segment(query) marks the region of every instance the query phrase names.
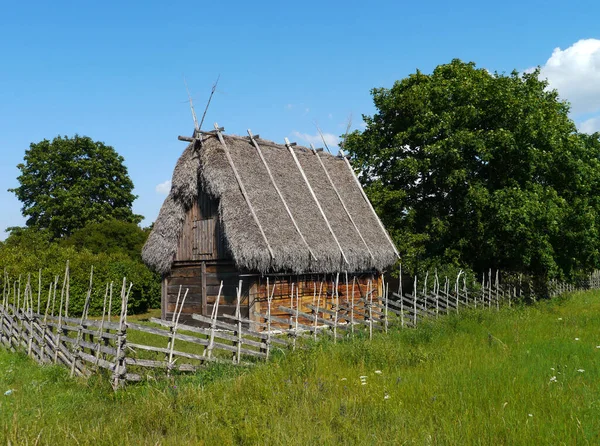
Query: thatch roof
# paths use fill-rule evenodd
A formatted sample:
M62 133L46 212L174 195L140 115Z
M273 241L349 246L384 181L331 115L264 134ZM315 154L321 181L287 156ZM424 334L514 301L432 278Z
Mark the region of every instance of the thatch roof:
M256 140L284 200L279 195L257 150L248 137L222 136L247 196L246 200L222 144L215 135L203 135L202 144L192 143L185 149L174 170L171 190L163 205L142 253L144 262L164 275L170 271L187 211L198 197L199 188L218 200L220 216L226 241L233 258L239 268L263 273L271 271L290 271L294 273L383 270L397 260L395 249L364 197L358 184L345 159L297 146L292 149L326 217L324 218L288 147L260 139ZM335 187L331 183L317 157L322 161ZM248 200L255 213L256 220L252 215ZM292 214L293 220L286 209L284 201Z

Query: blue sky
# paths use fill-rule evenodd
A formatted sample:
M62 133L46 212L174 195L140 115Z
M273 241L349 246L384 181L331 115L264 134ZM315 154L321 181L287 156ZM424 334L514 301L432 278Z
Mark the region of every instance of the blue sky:
M17 167L30 143L63 135L86 135L109 144L124 157L138 197L133 210L145 216L144 225L153 222L165 196L165 185L185 144L177 140L178 135L190 135L193 127L183 79L184 75L200 115L217 75L221 78L203 127L210 128L217 121L228 133L244 134L248 128L266 138L281 142L286 137L304 144L316 139L316 121L333 144L344 131L348 115L352 113L354 128L360 128L362 114L373 114L370 88L388 86L418 69L428 73L436 66L457 57L493 71L506 72L539 66L562 97L573 102L573 118L585 132L600 129L600 2L529 1L479 2L420 1L310 2L190 2L186 1L102 2L0 2L0 239L5 238L4 228L24 224L18 200L6 189L17 186Z

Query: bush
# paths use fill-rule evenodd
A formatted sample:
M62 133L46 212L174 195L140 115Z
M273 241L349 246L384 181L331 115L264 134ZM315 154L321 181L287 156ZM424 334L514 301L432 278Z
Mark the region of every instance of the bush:
M56 312L58 312L60 293L64 278L66 262L70 262L70 294L69 315L80 315L83 308L89 286L90 270L94 266L93 287L90 303L90 315L100 315L102 311L107 284L113 281L113 297L112 314L118 311L121 285L124 277L133 284L129 298L128 311L132 313L139 313L160 305L160 277L151 271L140 261L131 258L123 253L93 253L86 249L77 250L72 246L62 246L55 243L43 244L31 249L25 248L31 243L31 238L26 237L20 244L10 237L0 248L0 269L5 272L1 280L1 287L9 286L14 287L20 276L21 292L23 292L28 275L31 274L31 281L34 294L34 301L37 302L38 288L38 271L42 269L42 280L41 303L43 313L48 297L48 291L51 284L58 277ZM10 278L6 284L5 274Z

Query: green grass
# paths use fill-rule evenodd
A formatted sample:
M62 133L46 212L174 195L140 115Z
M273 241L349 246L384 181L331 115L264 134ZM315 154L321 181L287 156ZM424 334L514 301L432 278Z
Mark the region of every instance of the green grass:
M600 444L600 328L600 292L586 292L528 307L467 312L443 318L413 330L393 330L387 335L379 334L371 341L362 337L334 344L328 339L297 352L277 352L271 363L248 368L215 365L194 376L181 376L168 380L146 382L115 393L101 375L86 381L68 379L67 371L57 367L39 367L25 357L0 350L0 434L3 444L218 444L459 444L524 445ZM366 385L361 384L360 376L366 376ZM12 388L11 395L2 394Z

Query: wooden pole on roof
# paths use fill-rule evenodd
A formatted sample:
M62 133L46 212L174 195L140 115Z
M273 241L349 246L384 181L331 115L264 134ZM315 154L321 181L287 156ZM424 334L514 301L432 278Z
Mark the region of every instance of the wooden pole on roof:
M290 142L289 142L288 138L285 138L285 144L292 156L294 160L296 165L300 172L318 208L329 230L337 245L346 264L350 264L331 226L315 193L310 184L306 175L299 162Z
M200 130L200 126L198 123L193 104L193 102L185 77L183 79L187 94L188 94L188 98L192 115L195 127L195 130L198 131ZM210 105L210 101L209 99L209 103ZM211 97L212 99L212 94ZM208 104L207 107L208 109ZM206 115L206 110L205 113Z
M299 228L296 221L293 216L282 193L277 185L270 169L264 157L261 149L254 137L249 128L247 132L251 141L256 149L258 154L264 165L266 169L271 182L278 194L293 224L297 232L306 246L310 254L315 261L318 260Z
M361 184L356 175L345 154L341 147L339 150L340 154L345 162L361 192L362 195L365 201L368 205L376 219L382 231L386 237L389 243L392 247L398 259L400 257L399 253L396 247L380 219L363 189Z
M338 198L351 222L370 255L370 256L374 262L375 258L373 254L361 233L352 216L346 206L344 201L341 196L338 190L328 172L321 158L318 153L315 149L311 143L311 148L313 153L318 159L320 164L324 171L327 178Z
M265 234L262 226L257 216L247 193L244 185L234 164L228 148L220 129L217 123L214 124L217 135L225 153L227 159L237 181L243 196L246 201L248 205L254 220L257 225L264 240L266 244L268 250L272 259L274 258L274 254L267 238Z

